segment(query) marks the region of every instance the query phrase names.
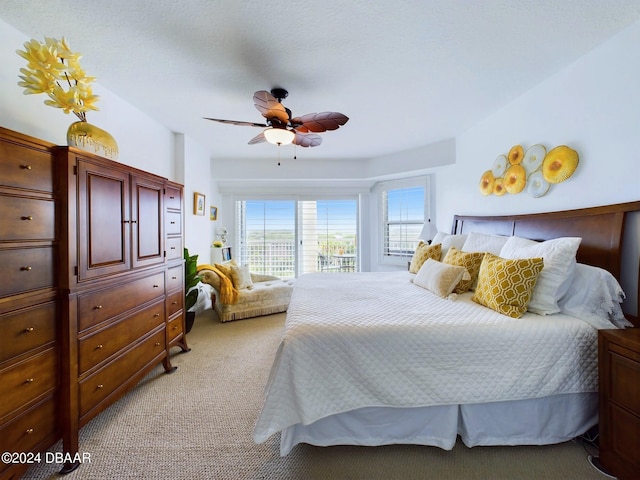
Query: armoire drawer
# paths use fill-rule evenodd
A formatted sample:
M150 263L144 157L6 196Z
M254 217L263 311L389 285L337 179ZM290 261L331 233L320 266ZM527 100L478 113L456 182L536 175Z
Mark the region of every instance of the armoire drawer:
M79 375L83 374L112 355L165 322L164 307L163 302L159 302L142 310L84 338L79 340Z
M184 265L181 265L167 269L167 291L172 291L183 287Z
M54 268L53 251L52 247L39 247L35 248L28 248L0 250L0 265L2 265L3 273L0 277L0 297L6 296L53 286L54 282Z
M6 241L25 240L53 240L55 237L55 206L54 201L50 200L28 198L6 195L0 195L0 210L3 218L0 224L0 240Z
M167 341L168 345L172 341L182 333L183 333L183 315L179 315L172 319L167 325Z
M173 212L166 212L165 215L165 233L168 235L180 234L182 230L182 217L181 213Z
M82 417L120 387L126 384L128 379L151 362L155 362L165 351L165 329L163 328L136 345L115 360L80 382L79 390L80 396L80 416Z
M0 359L0 363L38 347L54 342L56 338L56 305L54 301L13 312L0 316Z
M80 332L90 327L98 324L108 319L128 311L164 295L164 271L154 275L123 284L79 296L78 301L78 328Z
M39 396L55 388L57 381L57 373L56 354L54 349L50 349L11 366L0 371L1 382L0 383L0 418L33 400Z
M183 257L184 253L181 237L170 237L165 239L165 246L167 254L167 261L179 259Z
M184 297L182 289L171 294L166 297L166 301L167 317L170 317L183 308L184 301Z
M0 428L0 452L26 452L33 451L36 446L48 437L54 435L58 430L57 423L59 416L57 411L55 399L50 397L43 402L27 411L6 424ZM2 471L4 464L0 462L0 471Z
M0 184L6 186L33 190L43 192L53 192L53 159L51 153L44 150L38 150L0 140Z
M182 193L181 189L175 188L170 186L166 186L165 189L166 194L165 195L165 208L175 210L181 210L182 206Z

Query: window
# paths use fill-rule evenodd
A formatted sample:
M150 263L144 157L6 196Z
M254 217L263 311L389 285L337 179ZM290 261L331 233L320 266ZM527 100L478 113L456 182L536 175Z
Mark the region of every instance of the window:
M383 259L405 259L413 255L420 234L425 221L426 187L427 181L423 180L419 184L409 185L401 183L392 183L382 186L381 193L382 253Z
M353 271L357 270L357 200L271 200L263 201L245 200L236 202L239 255L240 263L249 266L251 272L274 275L283 278L292 277L302 273L319 272Z

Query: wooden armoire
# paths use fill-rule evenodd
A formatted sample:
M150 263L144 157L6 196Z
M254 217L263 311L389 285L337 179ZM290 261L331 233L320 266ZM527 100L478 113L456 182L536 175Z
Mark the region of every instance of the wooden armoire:
M19 447L31 451L46 449L62 436L64 449L72 459L79 450L78 434L81 427L132 388L160 362L167 373L173 371L168 352L175 345L188 352L184 330L183 233L183 186L152 174L73 148L55 146L0 128L0 183L0 206L3 216L10 219L0 230L0 261L9 268L0 281L0 327L13 328L12 335L20 341L3 336L0 357L0 391L13 400L0 407L0 451L12 451ZM0 479L20 476L20 466L0 464ZM35 179L47 175L48 183L43 186L21 178L30 175ZM80 464L69 461L62 471L71 471Z

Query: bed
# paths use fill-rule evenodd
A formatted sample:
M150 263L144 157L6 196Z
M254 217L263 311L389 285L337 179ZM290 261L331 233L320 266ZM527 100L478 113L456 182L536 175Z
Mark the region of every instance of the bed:
M626 213L640 210L640 201L603 207L530 215L494 217L455 216L451 232L442 243L465 240L459 251L488 251L509 253L506 242L525 245L509 258L530 262L517 254L568 242L575 246L572 263L566 267L556 311L524 312L516 319L473 301L474 290L439 296L417 284L422 273L398 272L311 274L299 277L293 292L283 334L265 391L264 405L254 428L254 440L259 444L280 431L280 452L285 456L299 443L318 445L379 445L408 443L452 449L458 437L469 447L480 445L552 444L572 439L598 423L597 329L628 326L619 306L623 295L617 282L620 273L621 249ZM550 286L539 277L535 287ZM584 310L587 303L606 307ZM544 254L550 266L552 256Z

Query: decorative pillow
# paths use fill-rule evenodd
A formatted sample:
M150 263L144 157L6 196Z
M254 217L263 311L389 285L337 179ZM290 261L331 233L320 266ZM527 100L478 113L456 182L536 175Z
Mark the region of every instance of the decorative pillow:
M474 284L476 283L480 266L484 257L484 252L463 252L454 247L450 247L442 263L464 267L469 272L469 279L462 279L455 288L455 293L463 293L471 289Z
M215 266L219 271L223 273L226 277L232 280L232 276L231 267L233 266L237 266L237 262L233 259L229 262L227 262L223 264L216 263Z
M241 266L231 265L231 272L233 283L235 288L239 290L247 288L252 288L253 284L249 270L249 266Z
M469 252L488 252L493 254L499 256L502 248L510 237L498 235L492 235L475 232L470 232L462 248L462 251Z
M441 232L437 232L432 241L432 244L442 243L442 249L441 260L445 257L447 252L451 247L455 247L459 250L461 250L468 236L467 234L458 234L452 235Z
M443 298L451 294L456 285L465 277L469 278L469 274L464 267L449 265L429 258L423 264L413 281L417 285L430 291Z
M520 259L504 259L487 252L480 267L477 289L472 299L476 302L512 318L519 318L525 313L536 282L543 267L543 262L542 258Z
M413 273L417 273L422 266L425 261L430 258L436 260L440 260L441 252L441 244L429 245L421 240L416 249L410 264L409 272Z
M624 328L634 326L625 318L621 305L625 295L619 283L611 273L601 268L578 263L571 283L566 295L560 300L559 304L562 313L584 320L599 329L611 328L609 322L618 328Z
M534 289L532 297L529 303L528 310L541 315L553 314L561 311L558 303L568 290L572 280L576 264L576 254L581 241L580 237L565 237L539 242L515 236L509 238L501 251L500 257L511 259L517 259L539 257L543 259L544 265Z

